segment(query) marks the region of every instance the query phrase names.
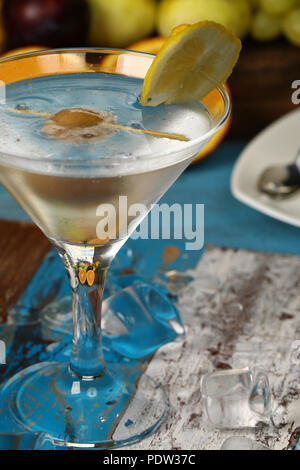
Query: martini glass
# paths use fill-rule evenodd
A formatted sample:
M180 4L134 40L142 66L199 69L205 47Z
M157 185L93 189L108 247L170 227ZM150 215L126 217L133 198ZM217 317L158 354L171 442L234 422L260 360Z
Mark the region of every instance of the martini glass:
M144 107L139 104L144 75L153 59L152 55L130 51L107 49L68 49L42 51L0 60L0 128L0 181L46 235L57 249L69 276L73 308L73 346L70 362L39 363L18 373L6 383L1 392L2 409L8 410L19 424L28 431L47 433L58 444L73 447L116 447L137 441L156 429L166 414L167 401L163 390L144 374L148 361L137 361L129 367L117 358L105 363L101 342L101 305L107 271L115 255L151 208L226 120L230 109L229 97L223 87L218 87L200 102L168 106Z

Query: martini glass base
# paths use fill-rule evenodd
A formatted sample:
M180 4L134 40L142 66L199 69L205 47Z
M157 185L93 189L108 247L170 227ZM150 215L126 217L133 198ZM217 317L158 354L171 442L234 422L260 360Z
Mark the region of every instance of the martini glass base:
M108 368L103 375L91 380L81 379L72 374L67 363L51 363L47 362L34 365L17 374L9 380L1 391L2 403L9 408L15 420L26 429L33 432L42 431L46 433L55 445L77 448L108 448L119 447L139 441L155 430L161 423L166 414L167 402L163 389L157 385L147 376L138 372L130 373L116 364L109 364Z

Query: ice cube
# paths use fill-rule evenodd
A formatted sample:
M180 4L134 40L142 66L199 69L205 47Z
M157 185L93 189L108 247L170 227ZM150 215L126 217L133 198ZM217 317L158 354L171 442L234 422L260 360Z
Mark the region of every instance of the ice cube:
M201 380L201 389L202 401L206 417L209 424L218 428L252 428L261 423L269 424L271 412L271 395L268 377L264 372L246 367L242 369L235 369L212 372L203 376Z
M140 358L152 353L161 346L171 341L184 334L184 329L179 315L176 309L168 297L157 288L142 282L138 282L133 285L124 289L103 302L103 333L104 341L115 351L123 356L131 358Z
M271 450L266 446L258 442L248 438L240 436L234 436L226 439L223 443L220 449L221 450Z
M138 275L133 274L119 278L119 290L103 301L102 312L103 343L105 347L114 351L123 356L136 359L144 357L152 353L161 346L182 336L185 331L179 313L168 296L168 292L164 286L154 286L147 283ZM67 340L65 336L69 334L71 340L72 328L72 304L70 296L66 296L49 304L43 309L41 317L44 337L59 340Z

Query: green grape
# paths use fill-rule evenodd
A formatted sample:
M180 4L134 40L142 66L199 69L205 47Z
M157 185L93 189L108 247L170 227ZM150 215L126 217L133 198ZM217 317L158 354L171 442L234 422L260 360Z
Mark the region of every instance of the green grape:
M295 45L300 47L300 7L296 8L288 13L285 17L283 21L283 31L288 40Z
M246 35L249 29L251 21L251 8L247 0L226 0L231 4L234 9L232 16L233 27L237 35L242 38Z
M253 17L253 21L251 27L251 34L253 38L259 41L265 41L272 40L279 36L281 32L281 20L277 17L272 16L262 10L258 10Z
M260 5L263 10L267 13L271 15L275 15L278 16L282 15L286 13L292 8L294 7L297 1L298 0L260 0Z
M207 20L214 21L225 26L238 36L243 37L248 30L250 23L251 16L250 11L250 6L246 0L162 0L158 6L157 23L157 28L160 35L164 36L168 36L174 27L180 24L190 24Z
M109 47L123 47L127 45L151 34L154 28L156 12L156 3L152 0L88 0L89 6L91 13L91 21L89 35L89 43L95 45L105 45Z

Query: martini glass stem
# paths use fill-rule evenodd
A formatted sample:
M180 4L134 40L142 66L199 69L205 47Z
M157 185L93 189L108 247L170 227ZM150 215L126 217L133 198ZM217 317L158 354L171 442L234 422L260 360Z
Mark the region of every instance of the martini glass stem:
M70 371L78 377L82 379L91 380L105 374L105 368L102 347L101 320L101 312L104 287L108 269L115 254L119 247L112 249L102 246L93 246L62 244L56 245L59 254L63 261L68 273L72 296L73 320L73 344L70 362Z
M98 377L104 373L104 362L102 348L101 321L101 313L104 285L107 273L107 269L98 269L98 279L94 286L90 289L80 283L76 288L72 287L73 327L74 331L72 352L70 364L71 371L82 378L89 377Z

